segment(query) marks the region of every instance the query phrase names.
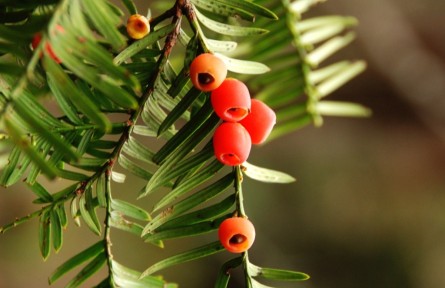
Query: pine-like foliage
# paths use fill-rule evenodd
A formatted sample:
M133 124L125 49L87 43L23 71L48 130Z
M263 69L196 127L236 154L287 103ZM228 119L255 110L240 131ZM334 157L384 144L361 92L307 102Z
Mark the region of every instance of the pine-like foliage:
M196 55L210 51L223 58L230 72L247 83L253 96L269 104L277 113L277 124L270 138L274 139L311 123L320 126L323 115L352 116L366 116L370 111L357 104L323 100L327 95L361 72L365 66L362 61L343 61L321 67L323 61L354 39L353 32L344 32L357 23L353 17L327 16L303 19L302 14L319 1L315 0L278 1L218 0L212 1L194 0L160 1L165 10L150 19L151 33L138 41L131 40L125 35L126 16L139 12L131 0L121 0L125 12L107 0L38 0L28 1L0 0L0 184L8 188L23 179L35 197L36 211L0 228L1 234L33 218L38 218L40 250L44 259L62 247L64 230L69 222L82 223L99 236L98 241L69 259L49 276L50 285L76 267L83 267L66 287L77 287L101 269L107 269L109 275L96 287L177 287L151 275L165 268L218 253L224 250L218 241L199 246L154 263L144 271L140 272L124 266L112 254L112 229L120 229L162 248L166 239L197 236L206 233L214 233L223 220L234 215L245 216L241 179L245 176L264 182L286 183L294 180L291 176L247 163L228 170L214 158L211 137L213 131L220 121L211 108L208 94L192 87L188 73L189 64ZM259 283L263 279L298 281L309 279L305 273L260 267L250 262L246 251L215 270L215 287L226 287L230 278L229 270L242 265L247 287L269 287ZM149 198L152 193L165 193L152 204L153 210L149 211L113 196L114 182L125 183L126 173L131 173L146 182L134 198ZM44 178L63 179L64 186L53 192L42 184ZM36 32L41 34L40 44L32 49L30 44ZM104 219L100 219L97 210L104 210ZM117 167L124 168L125 173L116 172ZM52 54L56 55L62 64L57 63Z

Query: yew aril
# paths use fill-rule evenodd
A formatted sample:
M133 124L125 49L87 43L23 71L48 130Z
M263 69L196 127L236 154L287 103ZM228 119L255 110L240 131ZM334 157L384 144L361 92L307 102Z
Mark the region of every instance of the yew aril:
M219 87L226 77L227 75L227 68L223 60L213 54L209 53L204 53L197 56L192 62L190 66L190 77L191 81L195 88L202 91L207 92L211 91Z
M53 60L59 64L61 63L61 60L57 57L48 41L47 40L44 44L44 48L46 52ZM42 37L41 33L39 32L35 34L31 43L31 48L32 46L33 50L37 48L41 41ZM62 29L62 30L64 29L60 26L61 27L57 29ZM44 54L40 54L40 57L44 56L42 55Z
M248 88L242 81L232 78L228 78L223 81L221 85L211 93L211 103L213 108L215 112L222 120L232 122L237 122L241 120L246 117L249 113L251 106L251 101L250 94Z
M251 147L251 140L249 135L247 131L241 124L232 122L225 122L216 128L213 137L213 144L215 156L220 162L224 164L229 166L233 166L240 165L246 161L250 153Z
M239 123L243 125L249 133L251 138L252 144L260 144L264 142L270 134L273 128L276 123L276 114L268 105L261 101L256 99L251 99L251 109L249 114L243 119Z
M145 16L138 14L133 14L128 18L126 27L128 35L133 39L137 40L142 38L149 34L150 30L150 26L149 21Z
M247 218L241 217L233 217L224 220L220 225L218 231L218 236L221 243L227 251L234 253L241 253L247 251L252 245L255 239L255 230L254 226Z

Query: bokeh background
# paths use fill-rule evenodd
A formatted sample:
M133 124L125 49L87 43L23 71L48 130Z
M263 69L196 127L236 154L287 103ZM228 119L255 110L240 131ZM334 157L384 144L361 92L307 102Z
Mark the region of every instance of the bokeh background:
M371 1L335 0L319 5L310 12L311 16L330 14L353 15L359 19L358 39L340 54L341 58L367 60L368 70L329 97L361 103L373 109L373 116L367 119L326 118L322 128L308 127L263 146L253 149L249 162L257 165L284 171L296 177L299 181L288 185L263 184L247 179L244 184L246 210L257 229L257 241L249 253L252 263L262 266L298 270L312 275L310 281L299 283L279 283L277 287L324 288L445 288L445 102L445 0L375 0ZM0 287L48 287L47 278L51 271L70 256L98 240L85 227L77 228L71 223L65 234L64 248L57 254L53 253L45 263L41 260L38 248L36 220L0 235ZM146 268L156 259L198 244L193 241L173 241L166 243L172 250L160 252L143 244L138 240L115 231L114 255L120 262L141 270ZM217 256L165 270L166 279L181 283L183 287L211 287L218 268L230 256L224 253ZM0 189L0 226L37 209L31 203L33 197L21 184L7 190ZM119 197L132 199L139 187L137 181L130 181L136 187L118 186ZM235 273L231 287L244 287ZM63 287L67 279L63 279L53 287ZM139 1L138 5L147 5L146 1ZM98 282L90 281L85 288Z

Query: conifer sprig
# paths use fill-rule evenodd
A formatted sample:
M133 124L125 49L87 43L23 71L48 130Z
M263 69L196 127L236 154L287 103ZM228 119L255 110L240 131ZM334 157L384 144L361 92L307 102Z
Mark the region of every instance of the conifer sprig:
M356 22L354 18L332 16L302 20L302 14L319 0L274 1L178 0L156 17L150 19L151 33L139 40L130 40L124 33L124 12L108 0L62 0L16 1L4 0L0 5L0 184L8 188L23 179L35 196L34 204L41 206L35 211L0 228L1 234L34 218L39 218L39 245L43 259L62 248L64 233L70 218L77 225L84 224L101 239L71 258L50 274L49 283L53 283L75 268L82 266L81 270L68 282L67 287L77 287L105 266L109 275L96 287L177 287L151 274L163 269L222 252L224 246L215 241L182 252L153 263L142 273L120 264L112 255L113 229L119 229L157 247L167 247L168 239L190 237L215 232L222 220L235 215L247 217L243 202L242 181L244 176L268 183L288 183L296 180L291 175L246 163L228 172L213 156L211 135L221 121L213 111L207 94L197 90L191 85L188 71L191 61L204 51L216 54L226 63L229 72L246 80L255 95L275 108L280 122L272 139L286 134L311 122L319 124L322 115L365 116L368 111L359 105L321 100L363 70L363 62L343 61L327 67L317 68L322 61L349 43L353 38L352 34L338 35ZM227 287L231 269L242 265L247 287L267 287L257 282L259 278L289 281L299 281L309 279L305 273L260 267L250 263L247 251L223 264L214 287ZM152 206L152 211L119 199L112 182L126 183L127 172L133 174L145 184L134 195ZM41 183L41 177L64 179L63 186L51 191ZM185 47L184 62L179 66L171 57L179 44ZM139 12L132 0L121 0L131 15ZM161 191L165 194L155 203L150 195ZM51 99L57 108L51 110L44 102ZM96 211L101 209L106 213L102 220ZM161 148L153 149L151 143L162 143ZM31 45L37 34L41 38L39 43ZM120 165L125 174L116 171ZM290 43L296 48L289 53Z

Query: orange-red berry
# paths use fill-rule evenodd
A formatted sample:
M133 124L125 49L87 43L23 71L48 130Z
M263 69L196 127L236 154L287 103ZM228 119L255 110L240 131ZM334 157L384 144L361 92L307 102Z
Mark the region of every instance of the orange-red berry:
M223 81L221 85L211 93L211 103L215 112L219 117L225 121L233 122L237 122L241 120L246 117L249 113L251 106L251 100L249 91L246 85L242 82L236 79L232 78L228 78Z
M247 218L239 217L233 217L224 220L221 224L218 231L219 240L226 250L233 253L241 253L247 251L252 245L254 241L255 237L255 230L253 225Z
M148 20L145 16L138 14L132 14L127 21L127 25L126 27L128 35L133 39L140 39L144 37L149 34L150 30L150 25Z
M203 53L196 57L192 62L190 66L190 78L195 88L205 92L211 91L219 87L226 77L227 75L227 69L225 64L223 60L216 56L210 53Z
M44 48L47 54L55 61L59 64L61 63L61 60L57 57L48 41L47 40L44 44ZM40 44L42 36L41 35L39 32L35 34L33 39L31 45L33 49L36 49L39 44ZM62 29L62 30L64 29L60 26L61 27L57 29ZM42 57L43 53L39 56Z
M233 122L223 122L215 131L213 137L213 144L215 156L220 162L224 164L229 166L233 166L240 165L246 161L250 153L251 147L251 140L248 132L241 124Z
M249 114L243 119L239 123L243 125L249 133L251 138L252 144L260 144L264 142L270 134L276 122L276 114L268 105L261 101L256 99L251 99L251 110Z

